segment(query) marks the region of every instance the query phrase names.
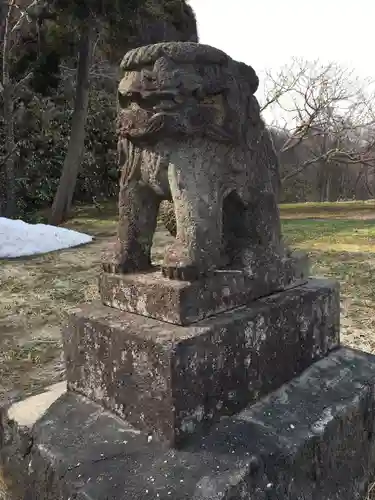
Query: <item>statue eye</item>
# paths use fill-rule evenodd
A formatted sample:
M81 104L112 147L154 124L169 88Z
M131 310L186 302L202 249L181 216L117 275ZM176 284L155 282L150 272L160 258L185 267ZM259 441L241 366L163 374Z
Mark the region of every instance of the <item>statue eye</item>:
M193 97L198 100L200 99L201 95L200 89L198 88L195 89L191 92Z
M155 82L156 80L156 75L152 71L144 70L141 73L141 77L142 79L147 81L148 82Z

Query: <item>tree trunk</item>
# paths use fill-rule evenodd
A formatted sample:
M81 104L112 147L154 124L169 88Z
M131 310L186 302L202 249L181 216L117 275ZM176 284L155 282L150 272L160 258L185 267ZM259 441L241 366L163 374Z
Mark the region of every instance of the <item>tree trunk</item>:
M7 158L3 167L4 171L2 178L6 181L5 186L5 191L4 195L5 201L3 208L5 217L11 218L16 215L16 184L15 163L16 148L14 134L13 100L13 94L11 85L9 84L4 87L3 97L4 103L5 138L5 151Z
M331 177L328 173L326 180L326 186L325 201L330 202L331 200Z
M368 166L365 166L365 177L364 175L365 186L367 190L369 196L372 198L374 197L374 191L372 187L370 186L369 175L369 170Z
M84 150L85 128L87 119L89 95L89 70L91 65L93 41L95 32L93 19L89 19L81 26L81 33L79 51L79 57L77 69L76 90L75 102L72 120L72 125L70 139L59 183L49 218L49 223L55 225L62 223L67 217L71 208L74 193L80 166Z
M9 3L3 29L2 60L2 81L0 86L3 96L5 131L5 164L0 166L0 215L4 214L7 218L15 215L16 208L15 189L15 162L14 157L16 149L14 134L13 97L13 88L9 73L9 62L11 26L10 27L12 13L14 8L14 0Z

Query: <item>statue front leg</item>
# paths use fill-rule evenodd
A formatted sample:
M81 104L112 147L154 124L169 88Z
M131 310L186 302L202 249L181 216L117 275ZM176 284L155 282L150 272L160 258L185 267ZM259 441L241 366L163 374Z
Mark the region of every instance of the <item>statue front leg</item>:
M207 169L200 165L199 158L197 164L193 165L179 161L178 165L171 163L168 171L170 188L172 194L176 219L177 233L175 242L166 250L163 267L163 274L172 279L193 281L222 265L222 212L218 194L218 189L213 180L207 176Z
M128 273L146 270L151 268L151 249L156 228L160 199L152 189L141 181L134 180L121 186L119 196L119 218L117 239L113 251L104 256L103 267L104 271L111 273Z

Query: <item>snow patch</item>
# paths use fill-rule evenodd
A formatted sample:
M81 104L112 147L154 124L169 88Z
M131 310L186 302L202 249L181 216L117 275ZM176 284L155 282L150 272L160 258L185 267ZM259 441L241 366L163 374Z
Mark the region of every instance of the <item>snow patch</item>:
M65 249L89 243L93 240L92 236L64 228L41 224L29 224L19 220L13 220L0 217L0 259L22 257L44 254L53 251Z

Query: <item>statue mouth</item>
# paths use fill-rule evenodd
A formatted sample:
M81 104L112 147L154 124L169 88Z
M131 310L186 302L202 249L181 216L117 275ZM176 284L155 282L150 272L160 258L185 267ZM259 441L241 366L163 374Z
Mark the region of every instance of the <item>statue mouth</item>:
M157 99L151 98L141 99L127 100L125 109L123 106L118 119L118 131L122 137L128 137L129 139L144 138L155 135L162 131L165 125L168 120L173 120L177 117L182 106L182 102L177 102L173 99Z
M120 115L118 121L118 129L119 135L130 139L143 138L147 139L153 137L157 138L160 132L161 134L165 128L168 121L174 121L178 116L178 111L170 107L166 109L162 107L147 112L144 110L140 113L133 110L124 110Z
M137 90L129 89L125 91L119 91L118 96L119 103L122 109L126 109L138 105L140 108L149 110L157 108L161 108L166 109L183 104L185 98L177 92L172 90Z
M153 110L154 111L164 113L162 112L168 113L169 110L177 110L181 108L182 104L171 100L162 100L152 108Z
M175 113L167 112L163 112L159 111L151 116L147 123L146 127L142 128L138 128L136 127L129 131L129 136L132 138L145 138L149 136L153 136L156 135L164 129L165 123L167 117L173 117Z

